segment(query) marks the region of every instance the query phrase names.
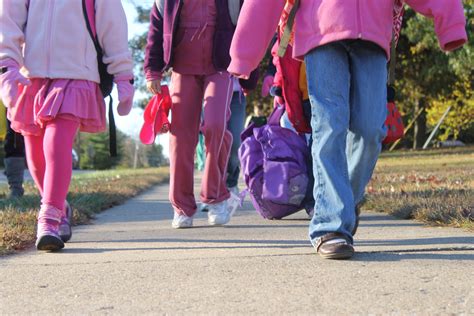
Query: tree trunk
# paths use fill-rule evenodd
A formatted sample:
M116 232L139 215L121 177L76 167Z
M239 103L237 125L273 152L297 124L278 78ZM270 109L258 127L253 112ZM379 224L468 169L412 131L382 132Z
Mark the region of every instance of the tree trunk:
M413 149L417 149L422 148L423 145L426 140L426 112L424 109L415 122L414 127L413 148ZM417 113L424 105L425 101L421 98L415 107L414 113Z

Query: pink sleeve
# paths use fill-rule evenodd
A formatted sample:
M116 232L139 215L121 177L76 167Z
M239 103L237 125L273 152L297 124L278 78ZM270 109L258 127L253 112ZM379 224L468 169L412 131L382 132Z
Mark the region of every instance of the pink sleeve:
M104 52L103 60L107 67L108 72L114 75L126 73L133 73L133 62L128 43L128 28L126 16L120 0L95 0L95 12L97 35L100 44Z
M24 64L23 63L22 44L24 43L24 33L23 31L26 24L27 16L27 0L17 0L13 1L0 1L0 23L1 27L0 46L0 60L10 58L16 61L20 65Z
M146 81L162 80L162 73L157 71L153 71L148 69L148 70L145 71L145 77Z
M230 49L230 53L232 60L228 68L229 72L249 77L251 71L255 69L263 57L275 31L286 0L245 0L240 14L237 26Z
M406 0L406 3L412 7L416 11L426 16L434 19L434 23L435 29L441 48L446 51L453 50L462 46L467 42L467 35L465 27L466 23L466 19L464 15L464 9L461 0Z

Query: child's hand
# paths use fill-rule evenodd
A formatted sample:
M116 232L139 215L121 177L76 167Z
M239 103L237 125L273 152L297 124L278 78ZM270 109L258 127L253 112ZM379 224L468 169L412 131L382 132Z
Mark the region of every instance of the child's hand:
M161 92L161 81L159 80L149 80L151 81L147 81L147 88L151 93L156 94L160 94Z
M128 114L131 110L133 103L134 91L133 80L133 76L129 75L118 75L114 80L117 86L118 93L119 103L117 110L119 115L123 116Z
M8 108L14 106L17 100L18 94L18 85L21 84L27 86L31 84L30 80L24 77L19 71L19 66L15 61L11 60L6 61L1 63L0 68L2 70L0 76L0 97L3 101L4 105Z
M270 75L267 75L264 79L263 81L261 93L262 97L265 97L269 95L271 87L272 87L274 79L274 77Z

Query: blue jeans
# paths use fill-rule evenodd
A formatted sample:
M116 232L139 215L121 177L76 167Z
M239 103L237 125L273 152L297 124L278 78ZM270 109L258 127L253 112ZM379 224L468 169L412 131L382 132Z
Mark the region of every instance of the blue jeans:
M313 142L312 149L313 162L315 211L309 227L309 236L313 244L322 236L331 232L339 232L352 239L351 232L355 224L355 205L362 200L366 186L371 177L381 149L381 143L386 134L384 123L387 114L386 103L387 60L384 51L374 43L359 40L345 40L331 43L314 49L305 56L307 71L307 77L312 116L311 121Z
M246 98L241 92L237 91L233 93L230 106L231 111L231 115L230 119L228 123L228 129L231 133L233 137L230 156L228 163L227 170L227 179L226 183L228 188L237 186L240 172L240 162L238 156L238 150L241 144L240 135L244 128L246 112Z

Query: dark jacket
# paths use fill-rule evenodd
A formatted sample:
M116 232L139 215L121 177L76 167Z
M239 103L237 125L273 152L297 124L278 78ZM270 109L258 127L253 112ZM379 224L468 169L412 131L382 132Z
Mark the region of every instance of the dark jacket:
M145 54L145 61L144 66L145 72L163 72L172 67L173 61L173 46L179 24L179 17L183 4L183 0L164 0L163 17L154 2L150 16L150 23ZM214 66L217 71L226 71L230 63L230 56L229 52L231 43L235 28L230 17L227 0L216 0L217 17L216 26L213 41L213 52L212 61ZM254 71L249 79L240 81L242 87L249 90L254 89L259 75Z

